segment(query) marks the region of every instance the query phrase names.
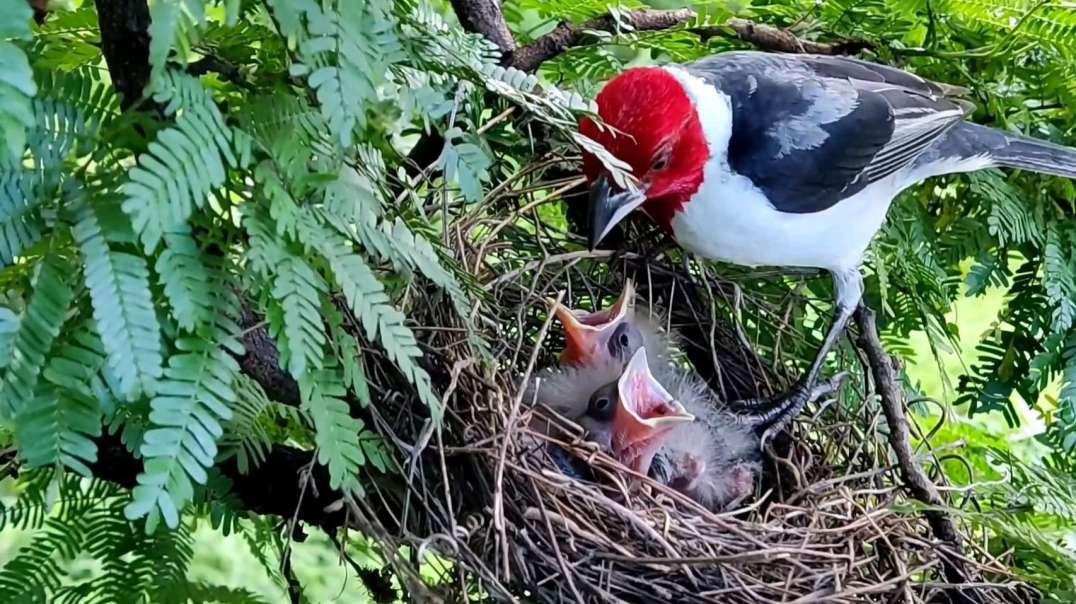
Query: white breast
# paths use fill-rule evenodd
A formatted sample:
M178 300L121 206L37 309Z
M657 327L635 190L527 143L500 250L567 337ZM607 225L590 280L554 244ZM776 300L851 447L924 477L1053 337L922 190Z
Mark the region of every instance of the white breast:
M858 266L869 243L882 224L891 201L897 190L891 177L867 187L857 194L821 212L798 214L780 212L773 208L763 194L744 177L708 167L704 182L696 194L672 220L672 228L677 242L685 248L704 257L750 266L788 266L821 268L837 271Z

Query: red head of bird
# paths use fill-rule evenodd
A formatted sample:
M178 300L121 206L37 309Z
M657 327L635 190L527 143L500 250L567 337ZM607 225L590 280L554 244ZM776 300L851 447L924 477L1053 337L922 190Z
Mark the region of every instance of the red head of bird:
M674 70L667 68L644 67L630 69L609 81L597 96L598 115L605 127L588 118L582 121L579 132L599 143L616 157L629 165L632 173L639 183L639 191L610 191L606 171L598 158L589 153L584 153L584 171L592 189L592 248L614 226L630 212L640 207L659 224L669 229L673 214L694 195L702 183L704 167L710 155L707 138L691 97Z

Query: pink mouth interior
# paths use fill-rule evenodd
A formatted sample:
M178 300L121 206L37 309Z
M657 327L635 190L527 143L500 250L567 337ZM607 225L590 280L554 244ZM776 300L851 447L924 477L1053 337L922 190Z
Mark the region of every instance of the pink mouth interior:
M612 309L604 311L599 311L591 313L575 311L575 317L581 324L589 326L598 327L602 326L607 323L612 319Z
M640 420L646 420L679 414L677 407L669 401L657 399L650 392L651 386L645 377L637 376L630 382L629 387L633 394L631 398L632 404L632 410Z

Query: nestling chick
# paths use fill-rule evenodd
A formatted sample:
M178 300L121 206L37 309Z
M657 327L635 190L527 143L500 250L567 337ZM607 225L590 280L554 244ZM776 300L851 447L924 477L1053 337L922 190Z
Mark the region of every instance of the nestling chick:
M645 352L641 349L634 354L618 380L600 387L591 398L588 407L593 434L604 434L601 423L607 416L611 452L625 465L687 495L709 509L717 510L751 495L761 466L762 449L769 437L786 426L804 407L792 401L757 414L731 413L698 377L667 365L651 370ZM839 384L839 379L813 389L809 402L833 391ZM612 413L597 415L592 410L614 406ZM675 409L675 414L666 417L660 410ZM649 419L656 416L669 418L659 423Z
M664 444L666 434L677 424L694 421L694 417L674 400L661 398L656 391L662 386L651 378L646 366L645 352L638 352L633 359L642 359L628 366L630 370L621 370L621 363L609 357L590 365L578 365L549 369L539 373L527 394L527 399L546 406L580 425L586 432L586 438L612 454L628 467L645 474L654 455ZM550 427L539 423L531 426L544 433ZM644 371L638 371L641 362Z
M560 362L565 365L588 365L602 362L606 359L613 358L624 364L639 347L646 348L651 363L664 362L670 357L672 338L666 333L646 313L635 310L635 287L629 278L616 302L608 308L593 312L571 309L559 303L550 301L554 313L564 327L566 345L560 356Z

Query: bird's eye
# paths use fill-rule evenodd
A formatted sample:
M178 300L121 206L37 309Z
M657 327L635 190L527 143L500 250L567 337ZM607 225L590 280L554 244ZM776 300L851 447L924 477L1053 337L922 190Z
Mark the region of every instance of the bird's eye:
M615 408L614 400L615 392L615 382L598 390L590 399L586 415L601 422L606 422L611 420L613 416Z
M656 158L653 162L651 166L650 170L655 172L664 170L667 166L669 162L668 154L663 153Z
M627 356L634 352L637 346L633 346L633 337L634 333L631 326L626 322L622 322L616 329L607 343L607 348L612 356L625 360Z

